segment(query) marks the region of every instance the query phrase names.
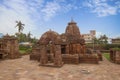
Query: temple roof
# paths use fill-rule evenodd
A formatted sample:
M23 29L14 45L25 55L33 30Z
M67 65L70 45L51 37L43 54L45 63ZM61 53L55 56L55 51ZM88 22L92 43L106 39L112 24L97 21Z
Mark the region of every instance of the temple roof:
M47 44L51 43L58 44L62 41L61 40L60 36L57 32L49 30L50 31L45 32L41 37L39 41L40 44Z
M65 34L66 34L69 35L67 34L78 36L76 37L80 37L80 32L76 22L75 23L72 19L71 22L69 22L66 28Z

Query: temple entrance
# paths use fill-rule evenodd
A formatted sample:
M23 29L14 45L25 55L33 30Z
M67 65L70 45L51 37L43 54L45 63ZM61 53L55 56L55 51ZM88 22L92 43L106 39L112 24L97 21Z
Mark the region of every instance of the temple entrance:
M3 54L0 53L0 59L3 59Z
M61 45L61 52L62 54L66 54L66 45Z
M47 58L48 59L48 63L53 63L54 55L53 56L53 51L52 44L48 44L46 48Z
M62 62L62 57L61 57L61 50L60 50L61 49L61 46L60 45L55 45L55 50L54 50L54 45L51 45L52 46L46 47L46 46L43 46L41 50L41 58L40 58L40 62L41 64L40 65L42 65L42 66L49 66L50 67L51 66L51 67L61 67L62 65L64 63ZM50 53L49 52L47 52L47 50L50 50ZM55 52L54 52L55 51Z

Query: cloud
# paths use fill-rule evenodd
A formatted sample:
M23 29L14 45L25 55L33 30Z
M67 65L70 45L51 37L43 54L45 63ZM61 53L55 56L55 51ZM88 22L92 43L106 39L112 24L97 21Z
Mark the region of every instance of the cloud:
M53 17L58 16L62 14L70 12L72 10L78 10L82 8L83 8L83 6L79 3L77 3L82 1L70 0L46 0L48 1L42 0L4 0L0 1L0 32L6 34L6 33L13 34L16 32L17 32L17 28L15 28L16 23L14 22L17 20L21 20L25 25L24 32L27 33L30 31L35 34L32 35L37 35L36 32L39 31L40 32L43 31L43 29L47 29L44 27L47 22L53 18ZM97 14L100 17L112 15L116 15L119 11L120 13L120 1L115 0L114 5L112 5L107 2L108 0L84 0L84 6L85 7L89 8L90 12L93 13ZM42 25L42 29L39 28L41 28ZM110 0L111 1L113 0Z
M106 4L102 4L101 6L97 7L91 12L96 13L98 13L96 14L100 17L112 15L116 15L117 13L117 8L115 7L110 6Z
M89 8L91 13L93 13L97 14L98 17L102 17L112 15L116 15L118 12L120 8L118 4L120 2L112 1L112 0L108 2L108 0L86 0L83 5L84 6ZM110 4L111 1L112 4Z
M43 18L46 22L47 21L53 17L57 15L62 14L68 12L73 9L78 9L78 7L76 5L76 1L74 0L69 0L73 3L68 3L68 1L66 0L54 0L50 2L47 2L41 10L42 16L43 14Z
M31 4L31 6L29 6L31 2L27 2L24 0L3 0L3 1L0 5L0 32L5 33L3 34L10 33L8 34L13 34L18 31L17 30L15 27L16 23L14 22L17 20L21 20L25 25L24 33L25 31L26 33L35 29L36 29L35 20L30 18L32 17L31 16L34 14L32 13L39 14L35 11L37 10L33 7L36 7L36 4ZM42 3L39 2L38 4L38 1L40 0L37 0L33 1L37 3L37 5Z
M96 38L100 38L101 35L105 35L101 32L96 32Z
M66 13L67 12L71 10L75 7L74 4L70 3L66 3L68 2L65 0L58 0L60 1L56 0L51 1L37 0L4 0L0 1L0 32L4 33L4 34L8 33L11 34L15 34L13 33L17 32L17 28L15 28L16 23L14 22L17 20L21 20L25 25L24 32L27 33L30 31L32 32L30 33L35 33L32 35L36 35L35 32L36 30L37 32L40 28L40 26L44 27L44 25L43 25L46 21L50 20L57 15Z
M59 11L61 7L58 3L54 2L48 2L46 5L41 11L43 14L45 20L49 20L51 17L55 16L58 11Z

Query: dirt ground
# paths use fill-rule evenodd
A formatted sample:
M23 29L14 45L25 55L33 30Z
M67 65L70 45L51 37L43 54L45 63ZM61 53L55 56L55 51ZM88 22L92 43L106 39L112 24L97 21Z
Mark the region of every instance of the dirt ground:
M29 59L29 55L26 55L21 58L12 60L6 60L0 61L0 80L120 80L120 65L112 63L108 61L104 58L105 59L98 64L78 64L80 65L66 64L62 66L64 67L58 68L49 67L39 66L39 62L35 61L30 61Z

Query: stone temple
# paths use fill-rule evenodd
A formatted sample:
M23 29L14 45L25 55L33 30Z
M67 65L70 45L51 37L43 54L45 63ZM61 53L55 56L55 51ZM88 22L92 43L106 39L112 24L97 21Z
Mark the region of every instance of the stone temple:
M6 35L2 37L4 38L0 38L0 59L10 58L11 59L19 58L20 56L19 52L19 48L18 39L12 36L9 36L8 34Z
M32 50L32 53L30 55L30 60L38 60L40 63L40 65L47 66L55 66L60 67L64 64L71 64L88 63L98 63L99 59L99 56L93 52L91 51L93 50L87 49L86 50L85 41L82 36L81 37L80 31L77 25L77 23L72 20L70 21L72 22L69 22L66 28L65 33L61 34L61 35L54 31L50 30L44 33L41 37L37 44L35 44Z

